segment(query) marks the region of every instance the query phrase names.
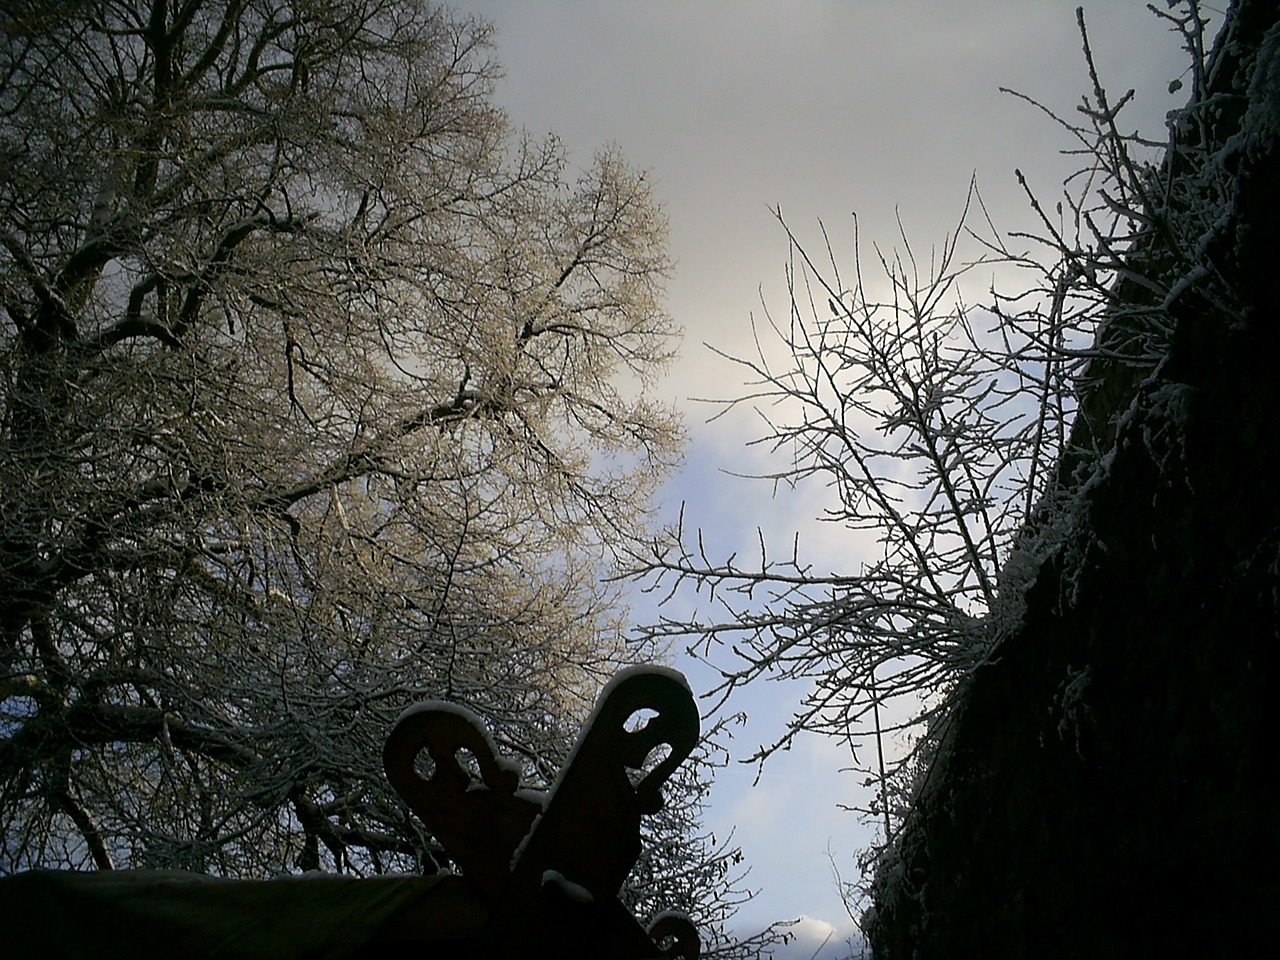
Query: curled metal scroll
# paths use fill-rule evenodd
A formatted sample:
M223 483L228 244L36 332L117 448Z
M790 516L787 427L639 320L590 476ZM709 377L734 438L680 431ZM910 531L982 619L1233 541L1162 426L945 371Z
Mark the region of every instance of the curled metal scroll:
M508 881L513 854L542 808L537 801L519 791L519 766L500 758L480 719L472 712L453 704L433 702L411 707L399 717L384 747L384 768L391 783L462 870L487 896L496 897ZM425 750L435 766L430 776L423 776L417 768L418 756ZM480 778L478 784L458 756L464 751L474 756Z
M514 866L512 881L516 886L535 887L550 872L586 889L598 900L615 896L640 854L640 815L658 811L663 804L661 786L695 747L699 733L699 717L693 696L681 674L664 668L646 667L623 670L606 686L549 798L548 804ZM639 729L627 730L627 722L640 711L653 713ZM668 753L649 770L644 767L654 750L666 745Z
M531 935L558 942L558 956L592 956L581 937L610 939L619 957L696 960L700 947L697 932L687 918L665 913L645 932L615 898L640 853L640 818L663 807L662 786L696 746L700 723L693 695L679 672L659 667L633 667L621 672L604 688L567 762L544 804L519 788L519 766L501 758L478 717L464 708L445 703L427 703L406 710L395 724L383 751L388 779L480 892L503 914L504 923L491 925L483 939L492 947L519 943ZM427 773L419 772L417 760L424 750L434 765ZM465 752L474 757L474 770L458 758Z
M671 944L662 950L661 957L665 960L698 960L700 949L700 939L696 929L687 916L677 912L665 912L655 917L646 931L656 945L660 945L664 939L671 939Z

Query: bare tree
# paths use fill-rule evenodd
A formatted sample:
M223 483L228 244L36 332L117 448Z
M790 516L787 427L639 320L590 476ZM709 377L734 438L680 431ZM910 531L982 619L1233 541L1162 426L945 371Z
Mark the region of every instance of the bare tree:
M851 532L874 530L882 550L855 572L826 572L802 560L798 546L780 558L760 540L759 560L719 559L683 518L633 561L633 572L661 596L697 595L707 606L689 616L669 616L638 631L645 640L680 641L719 671L721 704L742 687L768 675L805 680L809 690L786 730L753 757L760 763L804 730L846 741L877 793L865 810L891 839L946 729L956 687L1021 620L1024 594L1045 555L1062 546L1081 493L1104 466L1116 429L1115 419L1165 353L1169 331L1162 308L1180 294L1221 197L1171 197L1186 186L1170 174L1178 156L1159 166L1157 144L1121 130L1118 117L1133 91L1113 104L1098 78L1081 15L1080 26L1092 88L1072 120L1049 115L1067 131L1082 162L1057 205L1046 211L1018 174L1042 229L1002 238L972 187L956 230L923 258L902 234L896 252L875 251L876 277L866 278L855 231L849 276L824 227L819 256L782 222L791 250L787 316L775 318L766 305L755 357L731 357L747 374L747 391L724 406L751 408L766 424L758 441L780 465L762 477L777 488L821 484L833 493L821 519ZM1201 86L1203 20L1195 3L1160 15L1183 35ZM992 290L984 307L966 301L962 289L976 267L1015 281L1021 292L1011 297ZM887 756L883 744L891 728L906 732L906 751ZM903 700L890 721L885 706Z
M559 143L519 137L490 99L496 74L485 25L405 0L149 0L99 0L53 5L33 1L4 5L0 85L0 867L166 866L253 877L295 867L364 871L433 866L441 855L382 781L379 746L397 712L413 698L450 697L478 710L536 785L553 775L599 684L623 657L616 591L601 582L620 549L643 528L650 491L678 447L678 423L643 390L673 350L674 327L662 308L665 226L644 179L607 151L574 180Z

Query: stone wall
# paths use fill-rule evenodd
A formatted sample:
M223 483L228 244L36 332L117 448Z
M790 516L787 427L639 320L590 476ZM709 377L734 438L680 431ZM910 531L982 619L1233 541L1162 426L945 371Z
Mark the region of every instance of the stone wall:
M1021 625L952 697L938 752L896 843L881 862L867 928L878 958L1244 956L1263 938L1280 937L1280 795L1267 779L1280 764L1272 706L1280 697L1280 256L1280 12L1273 1L1234 3L1188 111L1214 121L1183 125L1164 167L1169 197L1218 206L1212 226L1188 245L1156 229L1135 256L1187 277L1159 306L1171 331L1165 355L1118 392L1104 368L1081 400L1090 420L1075 431L1107 438L1059 473L1063 499L1072 503L1068 527L1040 566ZM1104 341L1133 315L1123 297L1151 297L1121 284L1121 301L1099 335ZM1198 214L1171 201L1155 222Z

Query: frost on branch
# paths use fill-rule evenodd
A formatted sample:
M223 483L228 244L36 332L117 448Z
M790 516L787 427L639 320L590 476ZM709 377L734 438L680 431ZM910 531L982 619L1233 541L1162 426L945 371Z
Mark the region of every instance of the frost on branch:
M824 227L817 243L806 242L783 221L791 252L785 314L765 307L754 356L730 357L744 373L748 390L724 406L754 411L764 426L757 441L777 465L760 479L824 497L822 520L850 533L874 532L879 549L856 571L826 571L805 560L801 543L777 553L761 540L758 556L721 558L700 532L679 523L634 563L652 591L701 605L694 615L669 617L644 629L646 638L680 642L719 671L718 704L745 685L771 676L798 679L808 691L785 732L755 754L760 762L804 730L844 739L877 791L867 810L888 842L898 832L910 804L927 782L960 690L1024 620L1027 593L1050 556L1079 560L1089 547L1083 512L1091 492L1108 477L1117 435L1146 401L1174 337L1173 305L1186 298L1204 299L1230 317L1241 310L1236 294L1218 279L1206 250L1229 221L1235 187L1208 132L1214 109L1194 106L1176 118L1174 148L1126 130L1124 109L1134 93L1113 99L1100 79L1081 17L1089 92L1068 118L1035 104L1064 130L1082 164L1057 203L1044 203L1020 175L1037 227L1002 236L973 187L954 231L926 255L901 235L895 250L859 251L856 219L848 257ZM1194 6L1163 15L1191 52L1190 85L1204 89L1202 23ZM1168 388L1160 442L1174 451L1184 397ZM907 745L894 756L883 748L895 731ZM975 299L971 285L990 276L996 285Z

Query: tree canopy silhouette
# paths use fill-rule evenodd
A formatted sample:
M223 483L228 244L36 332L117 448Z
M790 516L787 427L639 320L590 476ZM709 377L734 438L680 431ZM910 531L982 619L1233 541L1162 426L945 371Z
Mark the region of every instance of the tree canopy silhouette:
M622 659L615 591L601 584L617 549L643 529L650 491L678 448L677 421L645 391L673 349L675 329L662 307L666 226L643 177L607 150L573 178L559 142L519 136L491 99L497 74L486 26L421 1L97 0L77 4L9 3L0 15L0 832L0 867L154 865L251 876L296 867L366 871L432 866L439 853L383 782L377 759L390 721L409 700L449 696L481 712L536 778L552 776L599 684Z

